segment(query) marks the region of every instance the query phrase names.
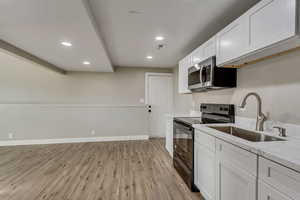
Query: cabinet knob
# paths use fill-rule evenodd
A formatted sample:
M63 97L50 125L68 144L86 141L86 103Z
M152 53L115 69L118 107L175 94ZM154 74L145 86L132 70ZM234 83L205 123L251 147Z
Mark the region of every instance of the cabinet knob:
M271 196L269 194L267 197L267 200L271 200Z

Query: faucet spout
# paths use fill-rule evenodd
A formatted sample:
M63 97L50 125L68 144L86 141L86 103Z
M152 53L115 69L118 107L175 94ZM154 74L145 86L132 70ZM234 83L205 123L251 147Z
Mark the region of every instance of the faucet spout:
M240 106L240 109L244 109L246 105L247 100L250 96L254 96L256 98L257 102L257 113L256 130L259 131L263 131L264 129L264 122L265 122L267 118L265 114L262 111L262 101L260 97L257 93L251 92L244 97Z

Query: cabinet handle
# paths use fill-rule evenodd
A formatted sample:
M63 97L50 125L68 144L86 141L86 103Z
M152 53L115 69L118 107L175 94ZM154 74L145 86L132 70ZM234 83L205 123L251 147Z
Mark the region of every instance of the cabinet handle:
M271 177L271 167L268 167L267 176L270 177Z
M271 200L271 196L269 194L267 197L267 200Z

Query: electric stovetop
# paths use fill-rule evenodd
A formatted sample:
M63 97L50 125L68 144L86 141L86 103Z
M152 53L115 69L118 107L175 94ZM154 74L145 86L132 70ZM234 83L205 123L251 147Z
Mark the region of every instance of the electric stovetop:
M196 117L179 117L175 118L176 121L180 121L181 122L192 126L194 124L202 124L202 119L200 117L194 118Z

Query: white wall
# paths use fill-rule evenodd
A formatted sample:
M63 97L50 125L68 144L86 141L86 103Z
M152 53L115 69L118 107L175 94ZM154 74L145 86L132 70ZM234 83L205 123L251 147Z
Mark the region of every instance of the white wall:
M196 102L198 109L201 102L202 103L232 103L236 105L239 105L243 97L249 92L257 92L262 97L263 103L263 110L265 113L269 113L269 118L272 120L300 125L300 50L289 54L258 63L254 65L250 65L238 70L238 87L234 89L230 89L217 91L213 91L202 93L196 93L192 95L180 95L185 97L187 100L184 104L180 98L175 99L176 110L186 109L181 105L191 105L192 100ZM256 114L256 104L255 100L250 98L246 107L246 111L242 112L238 110L237 113L238 116L255 118ZM190 99L191 96L193 100ZM190 106L187 110L191 108Z
M145 90L145 72L170 72L170 69L128 68L117 68L115 73L82 73L78 72L65 75L58 74L42 67L0 52L0 64L1 68L0 79L0 140L8 140L8 133L14 133L14 139L44 139L67 138L113 136L144 135L148 133L148 114L143 103L139 102L141 98L144 98ZM96 135L91 135L92 130L96 131Z

